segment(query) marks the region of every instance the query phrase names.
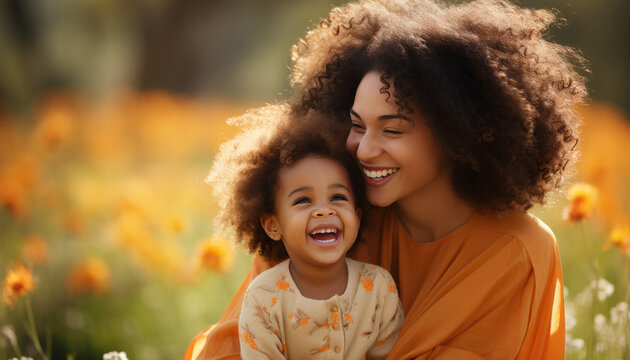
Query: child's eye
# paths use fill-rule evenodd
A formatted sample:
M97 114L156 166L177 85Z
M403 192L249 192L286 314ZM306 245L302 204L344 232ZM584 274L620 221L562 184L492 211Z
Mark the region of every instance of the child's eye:
M310 203L310 199L306 197L300 197L293 202L293 206L300 204L306 203Z
M348 200L346 196L341 194L335 194L337 195L332 196L331 201L336 201L341 200L346 201Z

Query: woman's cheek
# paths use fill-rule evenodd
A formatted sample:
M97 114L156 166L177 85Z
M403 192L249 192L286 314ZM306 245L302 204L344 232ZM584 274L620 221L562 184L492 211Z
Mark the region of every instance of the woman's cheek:
M360 136L353 131L351 131L348 136L346 142L346 146L349 152L356 158L356 155L357 151L360 141Z

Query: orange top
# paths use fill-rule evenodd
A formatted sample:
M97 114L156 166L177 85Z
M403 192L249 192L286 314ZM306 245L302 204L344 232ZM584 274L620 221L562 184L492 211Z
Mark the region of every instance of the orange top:
M464 224L439 240L429 243L416 243L409 235L397 218L394 207L375 210L371 217L374 228L366 230L367 241L353 257L361 261L377 264L390 271L397 283L405 313L405 320L388 359L564 359L564 314L563 289L559 255L555 238L547 226L535 217L524 213L511 212L498 219L476 213ZM250 281L270 265L256 256L253 265L218 324L208 328L194 338L184 355L184 359L239 359L238 325L237 321L243 296Z

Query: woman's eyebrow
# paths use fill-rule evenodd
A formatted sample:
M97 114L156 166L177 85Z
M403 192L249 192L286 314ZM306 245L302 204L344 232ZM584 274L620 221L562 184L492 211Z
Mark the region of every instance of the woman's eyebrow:
M407 117L401 114L388 114L384 115L377 116L377 120L399 119L410 121ZM350 114L354 115L356 117L361 120L361 116L355 111L352 109L350 109Z

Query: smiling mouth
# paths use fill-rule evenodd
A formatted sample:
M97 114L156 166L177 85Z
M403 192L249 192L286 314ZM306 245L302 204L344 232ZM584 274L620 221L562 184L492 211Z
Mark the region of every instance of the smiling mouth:
M320 245L327 246L333 245L338 239L338 235L342 232L334 228L320 228L309 233L310 237L317 243Z
M376 181L381 181L387 178L396 173L399 169L399 168L380 169L378 170L369 170L365 168L364 167L363 171L365 175L369 180Z

